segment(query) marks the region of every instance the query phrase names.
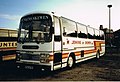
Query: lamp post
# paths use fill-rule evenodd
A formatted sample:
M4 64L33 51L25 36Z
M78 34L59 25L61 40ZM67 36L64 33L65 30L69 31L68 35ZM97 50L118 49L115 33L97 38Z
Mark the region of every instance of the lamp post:
M110 47L111 45L111 38L110 34L111 24L111 9L112 5L107 5L107 6L109 9L109 37Z

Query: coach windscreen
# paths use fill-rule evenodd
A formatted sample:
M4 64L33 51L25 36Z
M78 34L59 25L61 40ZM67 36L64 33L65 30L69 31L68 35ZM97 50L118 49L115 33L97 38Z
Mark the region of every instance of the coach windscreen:
M19 36L18 41L19 42L39 42L37 43L44 42L50 42L52 39L52 34L50 29L52 28L52 19L50 15L44 14L30 14L32 15L28 15L21 18L19 31L18 38Z

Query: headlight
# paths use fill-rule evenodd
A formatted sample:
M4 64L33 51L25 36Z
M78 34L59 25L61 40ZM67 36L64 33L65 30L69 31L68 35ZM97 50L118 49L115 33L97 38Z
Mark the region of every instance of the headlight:
M19 61L20 59L20 54L17 54L16 59L17 60Z
M49 63L49 59L40 59L40 63Z
M17 56L20 56L20 54L17 54Z
M40 54L40 58L45 58L47 56L44 54Z
M48 58L49 56L49 54L47 54L41 53L40 56L40 58Z
M40 61L41 63L45 63L46 62L45 59L41 59Z

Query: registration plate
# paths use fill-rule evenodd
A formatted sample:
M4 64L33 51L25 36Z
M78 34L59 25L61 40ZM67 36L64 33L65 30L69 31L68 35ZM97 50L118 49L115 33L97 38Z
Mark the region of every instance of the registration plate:
M32 66L25 66L25 69L34 69L34 67Z

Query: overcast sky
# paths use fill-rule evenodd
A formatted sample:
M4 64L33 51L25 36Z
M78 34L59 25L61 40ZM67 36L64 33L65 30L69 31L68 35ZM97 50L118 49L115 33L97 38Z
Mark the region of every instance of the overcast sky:
M100 25L103 25L104 28L108 28L109 26L109 20L108 22L109 16L108 9L107 5L111 4L112 5L111 12L111 28L115 31L119 29L120 25L119 20L120 22L120 0L0 0L0 28L6 28L17 29L19 26L20 17L28 13L36 11L53 11L58 14L60 14L60 15L71 19L78 22L82 23L86 25L90 25L90 26L98 29Z

